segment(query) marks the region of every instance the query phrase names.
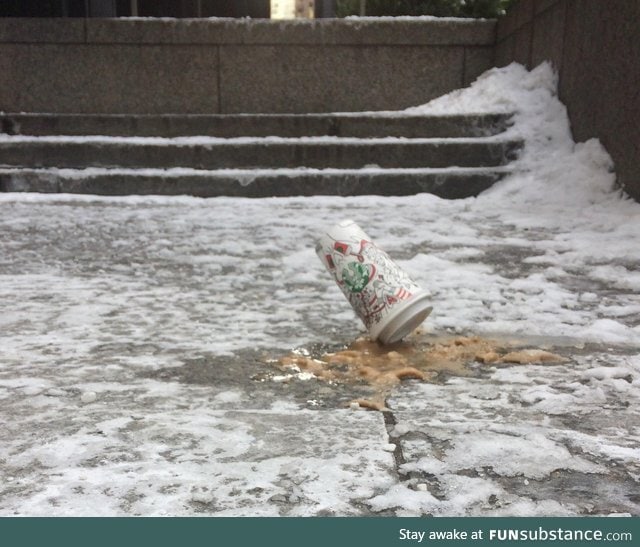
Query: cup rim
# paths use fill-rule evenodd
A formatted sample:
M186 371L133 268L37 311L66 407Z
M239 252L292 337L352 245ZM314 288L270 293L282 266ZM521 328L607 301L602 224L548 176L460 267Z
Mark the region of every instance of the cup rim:
M370 335L374 340L378 340L384 344L389 344L400 341L418 327L428 316L432 312L432 307L429 302L431 295L426 292L420 292L409 299L395 306L385 318L376 325L370 329Z

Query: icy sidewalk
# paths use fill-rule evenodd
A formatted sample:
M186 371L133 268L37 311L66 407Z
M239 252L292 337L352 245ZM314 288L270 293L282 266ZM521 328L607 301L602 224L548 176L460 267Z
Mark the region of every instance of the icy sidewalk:
M555 99L553 75L546 66L530 73L514 66L487 74L470 89L423 108L485 109L487 103L521 111L512 130L527 142L517 173L477 198L449 202L427 195L402 198L295 198L277 199L109 198L0 194L0 475L0 515L491 515L640 514L640 415L640 206L614 191L610 159L597 141L574 145L563 108ZM475 334L549 347L569 359L565 364L488 367L472 377L448 378L443 384L405 383L389 398L390 414L343 408L355 390L300 377L283 384L269 361L295 348L340 347L362 333L353 313L312 250L319 231L346 217L356 221L433 295L434 311L426 323L430 333Z
M2 420L0 512L5 515L147 515L494 514L564 514L640 512L638 500L640 357L631 336L636 332L640 302L636 291L616 284L635 282L631 268L638 257L628 256L624 264L562 262L579 246L564 242L566 253L548 252L560 236L555 230L515 228L502 224L476 200L449 203L427 196L401 198L241 200L57 198L13 195L2 197L2 320L0 368ZM395 425L379 413L341 408L356 391L344 391L313 379L279 383L266 361L296 347L344 345L361 333L353 313L313 253L314 237L324 226L347 216L355 218L434 294L435 309L429 330L501 334L516 338L526 333L565 337L555 349L572 360L564 365L520 365L492 370L482 378L452 378L443 385L405 383L390 400ZM613 277L625 267L629 276ZM555 342L536 338L534 345Z

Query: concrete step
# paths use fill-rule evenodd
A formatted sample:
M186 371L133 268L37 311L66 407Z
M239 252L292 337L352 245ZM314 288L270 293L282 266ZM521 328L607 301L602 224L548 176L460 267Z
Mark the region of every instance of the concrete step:
M203 197L229 196L248 197L331 195L347 196L372 194L383 195L410 195L425 192L449 199L455 199L474 196L485 190L510 172L508 167L485 168L407 169L285 169L263 170L221 170L209 171L183 168L166 170L156 169L0 169L0 191L9 192L27 191L49 193L72 193L106 195L189 195Z
M268 138L264 139L221 139L200 137L171 139L150 138L146 139L37 137L16 137L0 140L0 162L1 166L76 168L96 167L157 168L187 167L200 169L261 168L286 168L295 167L352 169L373 165L385 168L447 167L451 166L468 167L496 166L504 164L516 155L522 143L495 138L437 139L363 139L322 137L301 139Z
M477 137L491 135L504 131L510 122L511 114L489 114L430 116L383 112L375 113L282 114L190 115L108 115L21 113L0 113L0 132L12 135L78 135L135 136L158 136L169 137L201 135L228 138L247 136L270 136L293 137L305 136L378 137L395 136L412 138L461 137Z

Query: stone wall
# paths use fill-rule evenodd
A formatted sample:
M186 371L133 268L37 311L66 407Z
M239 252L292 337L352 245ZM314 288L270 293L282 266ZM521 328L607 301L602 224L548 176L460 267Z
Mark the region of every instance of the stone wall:
M494 63L495 21L365 20L278 21L237 19L30 19L0 18L0 111L24 111L94 113L219 113L358 111L397 109L417 105L467 84Z
M578 142L597 136L614 159L619 183L632 196L640 202L640 0L520 0L504 19L499 20L497 31L496 62L499 67L517 61L531 68L546 60L551 61L559 74L559 95L568 108L574 137Z

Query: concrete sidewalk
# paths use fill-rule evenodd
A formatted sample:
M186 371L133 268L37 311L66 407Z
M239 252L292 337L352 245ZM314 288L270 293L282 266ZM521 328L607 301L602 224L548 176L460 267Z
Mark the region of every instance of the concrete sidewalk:
M601 263L546 263L531 258L552 257L561 229L516 227L475 201L445 202L432 197L240 199L45 197L13 194L0 200L0 422L0 515L365 515L640 515L640 345L627 338L639 322L640 302L632 289L606 281ZM363 333L356 317L313 253L314 236L333 222L351 216L434 294L434 314L414 343L428 343L431 336L483 335L521 346L550 349L568 359L565 363L487 366L470 363L468 376L439 375L434 383L406 380L390 394L387 413L352 409L349 400L370 395L370 386L330 383L294 374L285 381L273 361L299 347L313 355L343 347ZM608 263L637 275L638 259L628 255L624 263ZM579 248L565 239L565 255Z

